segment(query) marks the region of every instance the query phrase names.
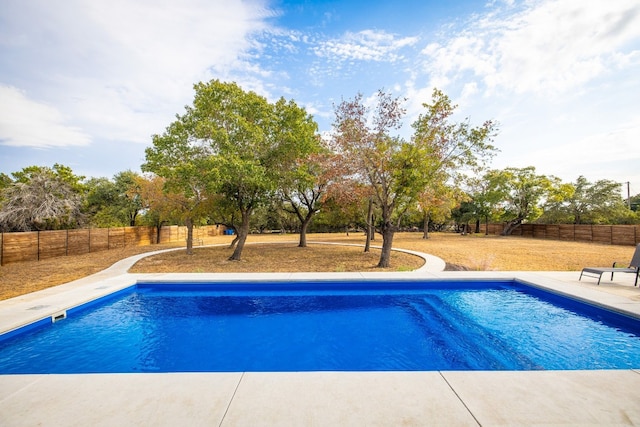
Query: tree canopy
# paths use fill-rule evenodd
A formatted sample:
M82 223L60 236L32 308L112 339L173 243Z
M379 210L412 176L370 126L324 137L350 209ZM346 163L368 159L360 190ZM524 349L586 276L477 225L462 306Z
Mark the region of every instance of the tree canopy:
M483 159L487 158L495 148L489 144L495 131L495 125L489 121L478 127L471 127L468 120L461 122L451 121L456 106L440 90L434 90L431 104L422 104L426 111L413 123L414 133L409 143L393 133L400 128L405 111L400 100L381 90L377 96L377 102L372 112L364 103L362 95L358 94L354 99L341 102L335 109L334 134L334 144L336 151L342 155L349 171L355 181L365 182L381 214L380 228L383 238L383 244L379 267L388 267L394 232L406 210L415 206L420 195L424 195L425 189L442 185L442 180L450 179L458 169L464 167L478 167Z
M298 159L306 157L318 150L317 125L304 109L283 98L272 104L254 92L246 92L236 84L213 81L195 84L195 98L192 106L187 106L185 114L178 116L162 135L153 135L153 146L147 149L147 161L143 168L165 178L168 186L184 193L189 203L187 210L193 215L204 202L217 200L214 194L222 195L238 213L239 223L230 225L238 232L237 246L230 259L239 260L250 229L250 218L255 209L267 202L275 192L284 175L292 171ZM193 218L186 218L192 224Z

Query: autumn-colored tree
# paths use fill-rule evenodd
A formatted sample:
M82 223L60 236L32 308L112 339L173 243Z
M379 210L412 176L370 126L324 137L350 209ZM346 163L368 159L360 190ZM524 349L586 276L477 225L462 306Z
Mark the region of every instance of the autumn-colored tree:
M382 268L389 267L393 237L401 214L415 199L418 193L426 184L426 175L421 163L422 154L417 146L406 142L392 133L400 128L405 111L401 104L402 100L395 98L381 90L377 95L377 103L373 111L366 107L361 93L351 100L344 101L335 107L334 136L334 150L342 156L349 174L354 181L366 184L370 196L380 211L381 219L380 228L383 238L382 252L377 266Z
M489 121L478 127L471 127L468 120L460 123L451 122L451 117L456 107L452 105L448 97L438 90L434 90L432 104L424 104L426 111L413 123L414 133L409 143L393 134L401 125L405 112L400 99L392 97L383 91L378 92L377 103L372 111L366 107L360 93L351 101L344 101L335 108L334 135L335 150L343 155L354 179L366 183L380 214L380 229L383 239L381 256L378 267L389 267L393 236L405 211L416 204L419 196L428 186L438 184L437 180L453 177L458 170L465 167L479 167L481 163L494 149L489 143L495 131L495 125Z
M155 242L160 244L161 231L163 226L167 224L177 223L181 220L184 203L183 196L180 194L172 193L165 190L165 179L154 174L148 174L144 175L138 175L135 179L135 190L140 199L141 204L144 211L143 222L156 228L156 237Z
M421 192L418 197L418 209L422 215L422 219L423 239L429 239L429 226L432 221L439 222L443 222L450 217L452 210L462 202L468 198L460 189L446 185L441 181L435 181Z

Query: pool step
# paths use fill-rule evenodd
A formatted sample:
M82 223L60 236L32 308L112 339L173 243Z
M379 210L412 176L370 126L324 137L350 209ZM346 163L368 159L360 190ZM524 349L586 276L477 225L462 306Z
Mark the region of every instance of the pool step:
M541 369L526 357L513 350L509 345L482 326L478 324L436 295L429 295L418 302L414 302L412 306L424 319L428 329L424 332L429 335L429 340L435 342L443 358L450 360L453 366L459 366L461 370L520 370L525 369L532 370Z

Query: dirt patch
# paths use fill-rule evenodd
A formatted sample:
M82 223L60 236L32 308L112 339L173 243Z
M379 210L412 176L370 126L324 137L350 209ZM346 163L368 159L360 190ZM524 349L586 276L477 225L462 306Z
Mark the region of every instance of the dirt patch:
M289 244L257 244L245 246L241 261L228 261L234 249L226 247L214 247L196 248L193 255L187 255L185 251L171 252L152 256L139 261L129 271L133 273L151 273L155 272L214 273L273 272L337 272L378 271L410 271L420 267L425 263L422 259L413 255L402 253L394 253L391 267L387 269L376 269L381 250L373 249L366 254L361 247L325 245L310 245L304 248ZM260 266L258 271L255 266Z

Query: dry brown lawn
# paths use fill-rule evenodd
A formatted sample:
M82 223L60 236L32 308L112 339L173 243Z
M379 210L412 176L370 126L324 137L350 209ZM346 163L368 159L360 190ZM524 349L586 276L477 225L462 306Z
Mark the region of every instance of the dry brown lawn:
M231 239L230 235L207 238L205 244L226 244L218 247L196 247L194 256L187 256L182 250L146 258L131 268L131 272L257 272L376 271L379 249L366 254L359 247L312 244L316 241L355 244L364 244L364 236L360 233L349 234L313 234L308 236L309 248L297 248L297 235L250 235L241 262L227 261L232 252L227 246ZM433 233L428 240L422 239L421 233L397 233L394 242L394 247L415 250L438 256L446 261L449 269L523 271L576 271L587 265L596 266L608 266L614 261L629 262L634 250L633 246L618 246L512 237ZM167 248L173 245L140 246L76 256L0 266L0 299L5 299L68 282L100 271L119 260L135 254ZM391 271L404 271L418 268L423 261L414 256L393 252ZM381 238L377 238L372 245L381 245Z

